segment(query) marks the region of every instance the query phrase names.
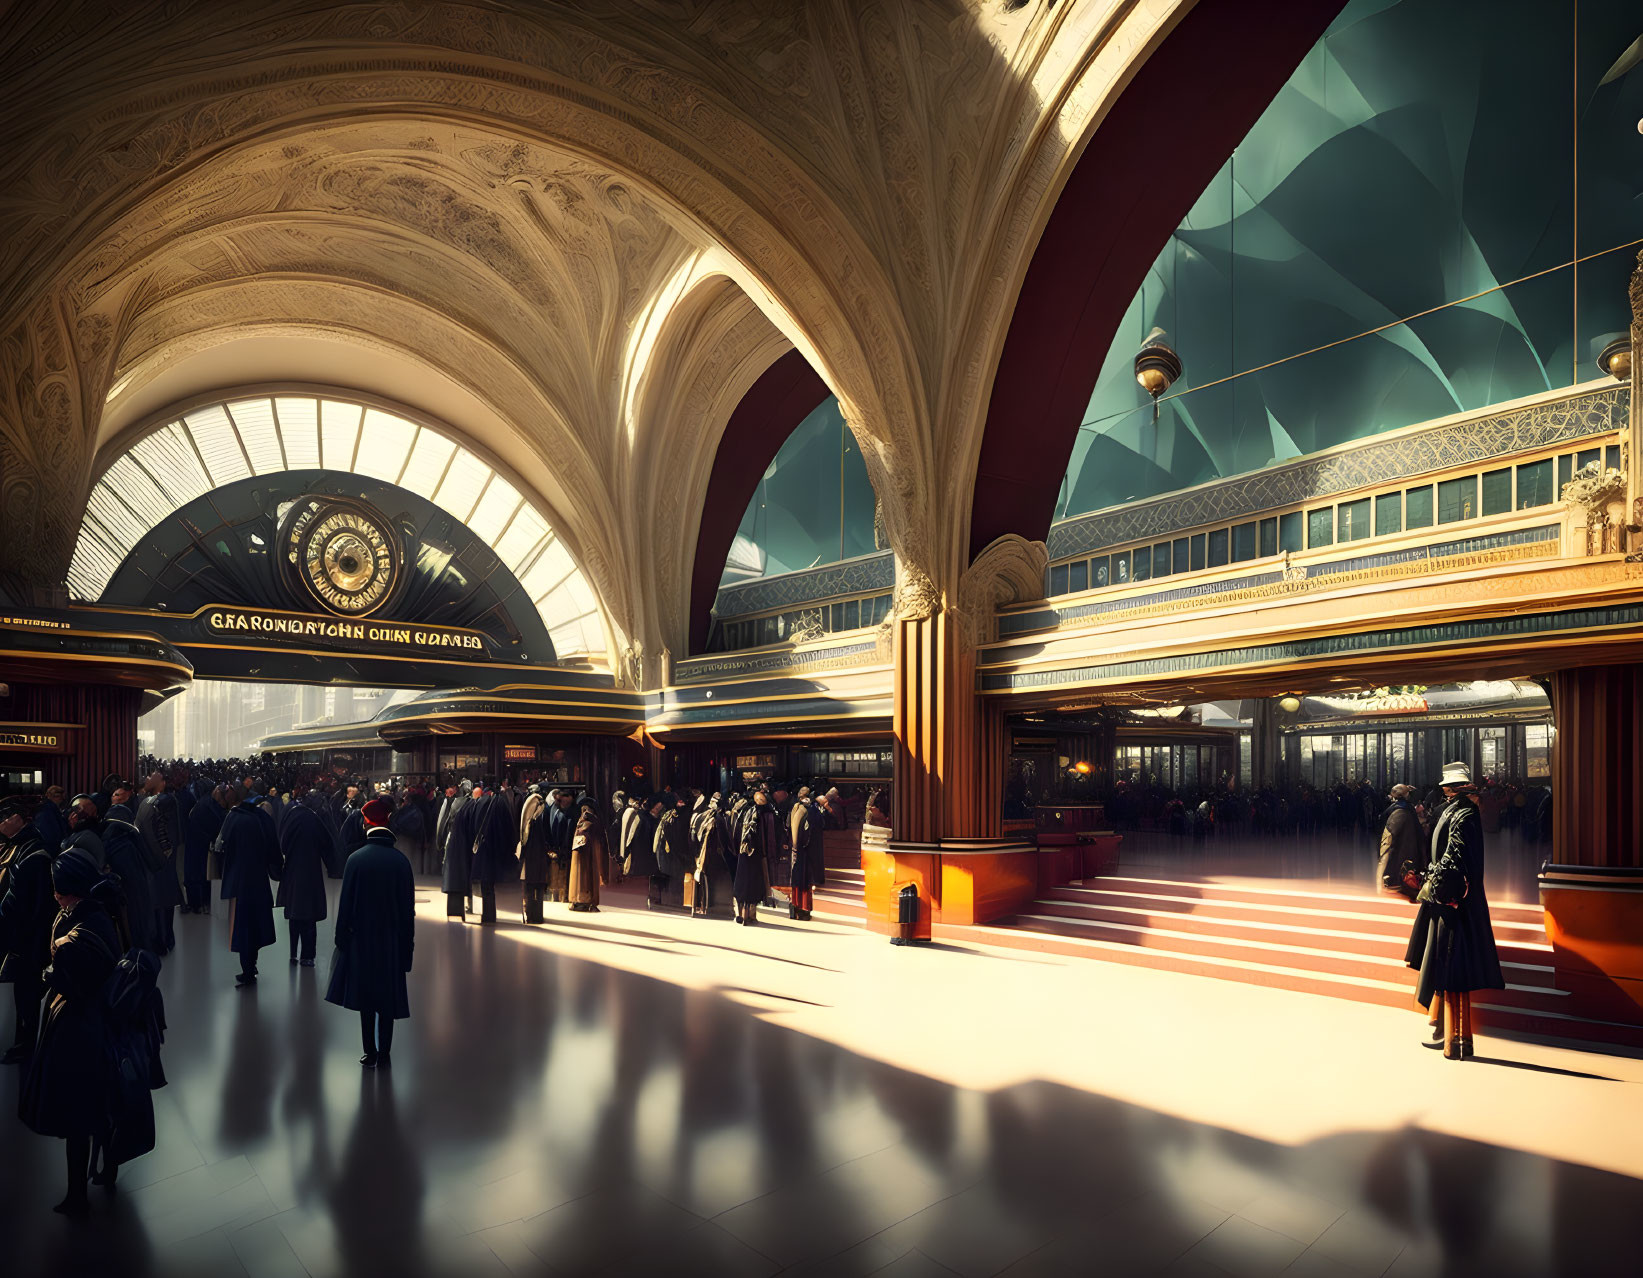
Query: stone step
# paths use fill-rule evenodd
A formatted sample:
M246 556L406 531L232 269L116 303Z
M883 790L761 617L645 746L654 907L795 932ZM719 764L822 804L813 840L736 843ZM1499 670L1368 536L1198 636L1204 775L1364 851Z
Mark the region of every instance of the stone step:
M1199 895L1156 884L1153 890L1111 887L1109 879L1101 878L1050 889L1042 894L1042 900L1072 905L1121 908L1150 912L1161 917L1185 914L1284 925L1339 927L1358 932L1408 936L1413 921L1414 906L1399 899L1344 895L1320 898L1307 893L1231 890ZM1545 944L1544 919L1538 910L1530 912L1520 907L1498 907L1491 903L1491 919L1498 940Z
M1014 926L1057 935L1075 936L1195 957L1253 961L1285 968L1389 982L1412 989L1415 974L1404 962L1401 945L1395 954L1388 949L1368 954L1335 944L1341 938L1315 933L1304 937L1289 933L1243 937L1213 930L1192 930L1138 920L1114 921L1026 913L1013 917ZM1524 964L1503 957L1502 968L1509 984L1559 993L1551 988L1553 973L1549 963Z
M1348 954L1403 961L1413 920L1406 917L1396 928L1382 927L1378 918L1367 924L1339 915L1262 918L1238 911L1191 913L1041 898L1030 907L1034 916L1133 927L1155 927L1209 937L1224 937L1257 944L1301 945ZM1552 950L1549 944L1516 940L1496 940L1501 959L1527 969L1524 984L1553 984Z

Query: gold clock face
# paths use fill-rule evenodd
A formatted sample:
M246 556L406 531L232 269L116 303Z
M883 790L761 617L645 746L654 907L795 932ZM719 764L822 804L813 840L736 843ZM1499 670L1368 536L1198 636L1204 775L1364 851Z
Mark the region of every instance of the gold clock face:
M290 513L283 541L284 556L305 593L315 602L338 615L355 617L367 615L384 603L396 582L400 560L397 538L389 522L362 504L309 500Z

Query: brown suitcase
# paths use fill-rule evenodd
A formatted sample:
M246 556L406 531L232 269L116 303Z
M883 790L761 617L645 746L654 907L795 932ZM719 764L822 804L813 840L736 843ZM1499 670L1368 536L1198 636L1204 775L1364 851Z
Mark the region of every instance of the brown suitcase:
M688 909L694 907L697 886L694 875L687 875L683 881L683 905Z

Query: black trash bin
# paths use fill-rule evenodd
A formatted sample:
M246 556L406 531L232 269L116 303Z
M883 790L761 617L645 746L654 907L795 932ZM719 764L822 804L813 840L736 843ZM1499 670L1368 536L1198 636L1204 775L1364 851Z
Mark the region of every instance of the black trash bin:
M898 934L890 939L893 945L902 945L911 944L917 939L915 935L919 917L919 896L917 886L910 882L901 885L898 891Z

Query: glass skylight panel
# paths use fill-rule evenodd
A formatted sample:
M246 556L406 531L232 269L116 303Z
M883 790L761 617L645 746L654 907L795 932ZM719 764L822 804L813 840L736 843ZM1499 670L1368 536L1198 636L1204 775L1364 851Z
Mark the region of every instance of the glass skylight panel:
M68 575L68 584L77 598L93 602L99 597L119 565L120 559L94 534L82 528Z
M442 480L456 447L453 442L432 430L424 429L417 436L409 461L400 480L401 486L430 500Z
M529 504L521 506L510 524L495 544L496 553L505 565L517 574L550 531L546 523Z
M240 445L238 437L221 405L215 405L187 415L185 419L199 454L206 466L214 488L252 475Z
M144 523L111 485L100 484L92 491L87 508L88 517L94 517L106 535L105 539L112 548L123 554L136 544L153 524Z
M549 636L554 646L556 656L560 658L590 652L595 650L583 625L579 619L550 629Z
M116 460L98 483L98 488L107 488L115 499L129 509L144 534L165 519L175 508L169 497L130 454Z
M432 500L459 520L466 522L492 472L487 465L465 449L458 449L444 479Z
M414 425L396 416L372 408L365 410L360 445L355 467L355 471L391 483L397 480L408 459L417 430Z
M183 425L174 423L159 429L142 440L132 449L132 453L159 484L173 503L179 507L209 491L212 486L200 463Z
M471 529L486 543L493 546L520 507L522 500L517 490L499 475L493 474L490 482L468 522Z
M319 467L318 404L315 399L307 397L276 397L274 403L277 422L284 445L287 464L294 469L314 469Z
M361 406L326 399L321 405L320 418L321 428L322 464L326 469L348 471L353 469L360 422L363 410Z
M568 579L567 588L571 598L576 606L575 611L577 615L589 614L597 609L597 602L585 579L578 573Z
M256 474L261 475L276 473L285 469L285 460L275 426L272 403L268 398L232 401L227 406L228 412L237 428Z
M522 583L533 601L541 605L548 595L566 580L574 570L573 561L560 543L556 540L551 542L528 571Z

